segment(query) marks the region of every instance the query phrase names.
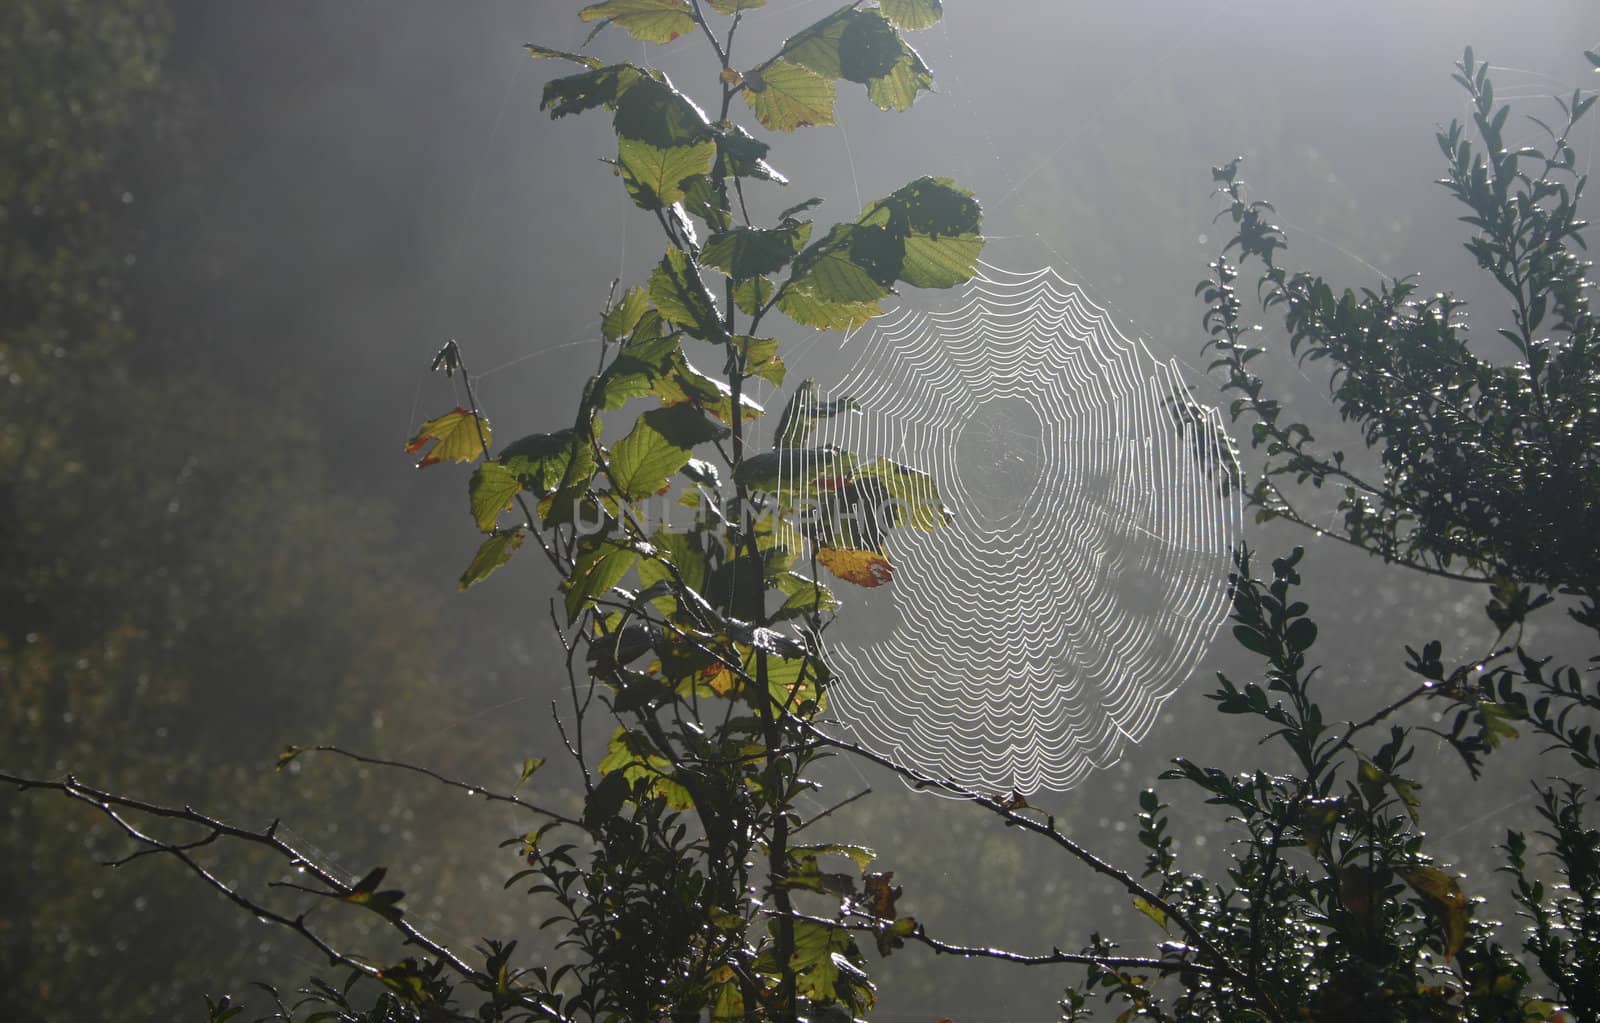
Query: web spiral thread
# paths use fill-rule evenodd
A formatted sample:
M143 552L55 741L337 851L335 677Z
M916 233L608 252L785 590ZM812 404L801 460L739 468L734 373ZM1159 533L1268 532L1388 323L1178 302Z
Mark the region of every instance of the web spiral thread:
M844 619L823 638L835 679L829 691L833 712L861 743L909 768L982 791L1066 791L1150 731L1162 703L1191 672L1226 614L1227 573L1241 518L1237 470L1219 414L1190 400L1178 370L1127 338L1082 291L1049 269L1019 275L986 265L948 311L899 310L850 343L862 352L841 379L820 389L818 400L838 402L839 413L817 420L806 448L847 450L859 466L882 457L926 471L952 516L940 529L890 529L877 538L894 571L885 587L894 620L849 633ZM815 471L815 458L784 461L788 487L800 488Z

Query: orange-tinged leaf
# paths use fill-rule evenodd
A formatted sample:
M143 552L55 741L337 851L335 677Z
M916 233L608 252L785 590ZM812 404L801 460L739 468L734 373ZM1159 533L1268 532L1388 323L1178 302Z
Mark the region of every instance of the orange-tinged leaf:
M419 469L447 460L462 462L472 462L485 453L491 440L490 425L487 419L475 417L469 409L457 407L442 416L426 421L407 443L405 450L413 454L423 450L432 440L437 442L417 464Z
M864 885L868 910L878 919L891 920L896 919L897 899L902 893L902 888L893 884L894 871L887 871L880 873L870 873L865 878Z
M874 551L849 548L823 547L817 550L817 560L836 577L863 587L877 587L892 580L893 568L888 558L883 554Z

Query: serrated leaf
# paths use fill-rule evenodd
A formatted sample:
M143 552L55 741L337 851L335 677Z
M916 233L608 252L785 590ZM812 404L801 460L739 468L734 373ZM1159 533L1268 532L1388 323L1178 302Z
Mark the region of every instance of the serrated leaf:
M557 490L567 478L576 461L576 471L570 474L586 481L594 472L593 453L586 444L580 443L575 430L568 428L554 433L529 435L509 444L503 449L497 461L515 476L521 488L542 498Z
M602 319L602 333L607 340L614 342L620 341L629 336L638 325L649 308L648 296L644 288L635 287L627 290L620 301L607 310Z
M935 237L972 235L980 231L982 210L972 192L956 184L951 179L923 176L903 186L884 198L869 204L858 219L860 224L877 224L898 235L922 234Z
M524 48L528 50L533 58L538 59L551 58L564 60L581 65L590 69L597 69L603 65L603 61L595 57L577 54L547 47L537 44L525 44Z
M630 788L641 781L647 785L652 794L661 796L670 809L685 810L693 808L694 802L687 789L672 777L673 769L671 763L654 749L648 738L641 733L620 728L608 745L608 753L596 767L604 776L622 778Z
M474 521L481 532L490 533L494 531L500 514L510 509L516 496L522 488L516 473L500 462L486 462L477 467L469 481L469 501Z
M733 338L744 358L746 370L750 375L767 381L775 386L782 386L786 373L786 366L777 354L778 342L776 338L756 338L740 335Z
M796 988L799 994L821 1004L830 1004L841 999L840 987L841 967L849 965L848 953L854 951L854 942L848 931L841 926L807 920L794 922L794 946L789 965L795 974Z
M735 284L733 291L734 304L747 315L756 316L771 299L776 289L771 280L764 277L758 277Z
M746 100L759 122L770 130L789 132L801 127L830 125L834 123L835 86L833 81L806 67L779 58L759 71L752 71L745 75L743 89Z
M628 89L619 92L613 122L615 130L621 138L640 141L656 147L667 148L701 143L714 138L715 134L704 112L689 98L675 89L664 75L656 72L654 77L642 77Z
M697 143L662 148L639 140L619 137L618 152L618 166L629 194L638 207L648 210L661 209L678 202L686 195L681 185L692 177L710 172L717 150L716 143L709 139Z
M681 333L674 332L663 336L636 336L602 373L596 386L595 399L598 407L607 410L620 408L629 400L654 393L660 381L672 374L682 358Z
M932 90L934 80L931 72L913 50L901 58L884 74L869 81L867 85L869 99L880 109L902 111L910 109L921 92Z
M836 399L824 399L820 396L813 379L807 378L797 387L784 408L774 432L774 446L778 448L796 448L805 442L817 420L830 419L847 412L859 414L861 410L859 402L848 396Z
M850 462L848 454L833 448L788 448L747 457L741 462L734 479L751 489L767 493L777 493L786 488L807 489L819 475L846 472Z
M540 109L549 111L553 119L601 107L614 108L620 96L646 77L644 71L631 65L621 63L551 80L543 88Z
M950 288L969 281L977 271L978 258L986 241L977 234L937 237L913 233L904 240L904 258L899 279L912 286L923 288Z
M687 403L648 411L641 415L631 431L611 449L610 474L613 485L625 497L633 501L664 491L669 483L669 478L687 462L695 445L724 436L727 431L706 418L699 410Z
M739 125L732 125L718 130L717 141L719 152L719 172L724 176L760 179L787 185L788 179L769 164L765 158L770 150L768 144L755 138Z
M732 391L730 385L698 370L679 353L671 373L657 381L651 391L667 406L685 402L709 414L724 423L731 424L733 416ZM765 409L747 393L740 393L741 414L747 421L764 415Z
M487 419L475 418L469 409L457 407L442 416L426 421L406 444L405 451L412 454L418 453L432 442L437 442L416 465L419 469L447 460L462 462L472 462L485 453L491 441L490 425Z
M464 590L481 581L507 562L524 541L526 536L520 531L511 531L491 536L482 542L468 567L458 581L458 589Z
M580 553L574 565L573 573L562 585L565 592L565 606L569 626L591 602L604 596L619 583L639 558L638 552L630 545L607 539L594 540L590 538L588 547Z
M876 510L881 521L895 527L909 527L925 531L937 529L952 522L954 516L942 503L938 490L931 475L889 459L880 457L857 468L853 474L857 480L876 479L882 486L886 499L885 506Z
M667 43L694 29L695 25L689 0L605 0L581 9L578 16L585 22L600 21L590 38L608 24L617 24L640 42Z
M690 264L687 255L676 249L670 249L650 277L649 294L659 312L667 319L681 326L693 336L703 339L714 339L721 333L721 321L713 299L702 280Z
M942 0L879 0L879 12L897 27L908 30L920 30L930 27L938 22L942 15Z
M869 10L857 10L851 12L839 37L837 48L838 77L861 84L865 84L890 72L901 59L904 45L895 29L877 12Z
M701 262L723 271L736 282L775 272L792 261L809 240L812 227L811 223L798 223L774 229L762 229L738 226L724 232L718 232L709 237L701 253Z
M893 567L887 556L877 551L837 547L820 547L816 553L817 561L839 579L867 588L874 588L892 581Z

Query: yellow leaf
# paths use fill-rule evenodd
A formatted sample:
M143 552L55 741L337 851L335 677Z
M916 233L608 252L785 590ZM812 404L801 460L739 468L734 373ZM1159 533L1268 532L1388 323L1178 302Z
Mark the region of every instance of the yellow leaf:
M892 580L893 568L886 555L873 551L848 548L824 547L818 549L816 556L818 561L838 578L865 587L877 587Z
M1167 928L1167 913L1160 907L1141 896L1135 895L1133 899L1134 908L1153 921L1165 931Z
M491 440L490 425L487 419L475 417L469 409L458 407L441 416L427 421L407 443L405 452L414 454L420 451L432 441L438 441L417 464L419 469L447 460L462 462L472 462L485 453Z

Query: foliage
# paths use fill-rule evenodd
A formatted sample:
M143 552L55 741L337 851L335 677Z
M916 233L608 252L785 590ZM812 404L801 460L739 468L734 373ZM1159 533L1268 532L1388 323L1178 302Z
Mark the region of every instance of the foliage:
M1271 579L1256 578L1249 551L1240 552L1233 580L1233 637L1268 664L1261 681L1240 684L1223 675L1214 697L1221 713L1259 720L1266 737L1291 753L1296 771L1234 773L1181 760L1166 775L1227 810L1243 834L1223 880L1186 872L1176 862L1166 805L1152 789L1141 798L1141 838L1162 899L1152 918L1214 943L1228 969L1204 974L1185 968L1208 958L1190 944L1167 945L1161 972L1179 978L1176 992L1130 971L1094 967L1064 1003L1068 1018L1082 1018L1097 992L1132 1015L1160 1019L1550 1019L1560 1005L1576 1019L1600 1019L1593 978L1600 938L1591 797L1577 780L1538 785L1543 843L1511 831L1504 846L1516 904L1531 926L1519 950L1505 948L1459 879L1428 853L1420 786L1404 773L1420 735L1433 734L1457 752L1474 779L1494 750L1529 726L1585 770L1595 767L1593 668L1560 667L1523 647L1523 623L1538 609L1562 599L1581 634L1600 639L1600 579L1593 545L1600 506L1600 362L1594 353L1600 326L1588 307L1578 203L1585 185L1568 138L1596 97L1575 92L1554 128L1533 117L1544 145L1513 147L1504 135L1509 109L1495 106L1492 82L1469 48L1455 77L1472 98L1477 141L1457 122L1437 136L1448 165L1443 185L1469 209L1467 249L1509 299L1513 327L1497 332L1511 347L1511 361L1495 361L1469 345L1463 303L1446 293L1420 298L1410 279L1338 294L1321 276L1284 270L1270 203L1247 198L1236 160L1213 171L1236 232L1197 289L1234 420L1245 419L1265 465L1251 497L1259 522L1279 518L1325 533L1291 490L1337 489L1338 541L1418 571L1485 586L1490 642L1484 651L1449 657L1438 640L1407 649L1414 689L1358 722L1325 721L1309 656L1319 634L1307 603L1297 598L1302 551L1273 561ZM1288 352L1305 364L1328 360L1331 401L1377 457L1375 478L1339 451L1325 451L1304 423L1291 422L1252 363L1266 353L1243 314L1232 250L1259 262L1262 306L1281 315ZM1446 725L1404 724L1401 711L1412 703L1432 703ZM1533 845L1552 859L1562 884L1535 880Z
M469 462L467 510L482 539L459 581L464 589L537 551L562 579L550 615L567 651L564 738L583 795L568 803L532 757L517 782L543 796L491 791L411 764L331 751L517 808L536 823L506 843L525 864L506 884L532 895L555 950L490 939L466 957L430 935L382 866L357 877L331 868L276 824L252 827L76 781L0 775L92 806L144 854L171 859L228 900L310 943L335 972L272 999L278 1020L788 1020L864 1016L877 1001L863 949L888 955L908 944L1033 966L1080 964L1089 972L1062 1002L1068 1018L1085 1018L1102 997L1122 1019L1413 1020L1600 1018L1591 980L1600 964L1600 860L1589 790L1578 780L1540 788L1542 832L1506 836L1506 874L1529 931L1510 949L1427 839L1421 786L1407 775L1421 735L1447 742L1471 775L1523 729L1539 733L1583 771L1599 762L1592 673L1523 646L1529 616L1562 602L1582 635L1600 634L1596 562L1600 388L1577 209L1583 186L1568 137L1594 98L1575 93L1543 147L1511 148L1487 73L1468 50L1458 76L1475 103L1475 144L1458 124L1441 133L1450 190L1471 209L1469 249L1511 300L1513 360L1498 364L1469 346L1459 302L1399 279L1357 295L1278 264L1285 240L1229 164L1214 170L1235 233L1200 287L1214 364L1265 465L1251 498L1259 517L1327 532L1297 500L1333 492L1336 540L1407 568L1487 588L1491 642L1463 655L1429 640L1408 651L1412 690L1355 721L1334 720L1319 702L1318 627L1301 593L1303 552L1272 559L1269 577L1242 548L1232 578L1233 638L1265 666L1251 681L1219 676L1217 711L1256 724L1292 766L1236 772L1180 759L1162 780L1224 813L1239 836L1220 875L1181 865L1168 803L1152 788L1138 802L1143 878L1103 859L1022 796L978 793L910 772L821 731L830 679L817 639L843 605L824 576L869 587L892 579L892 531L941 528L944 511L925 473L807 442L813 421L849 408L819 403L808 381L793 382L767 452L747 443L757 385L786 386L781 343L761 330L775 310L802 327L847 330L871 319L898 286L952 288L973 274L982 241L977 200L948 179L921 177L823 231L812 223L813 198L756 223L744 190L786 184L761 140L731 119L736 97L767 131L831 123L840 81L859 85L880 109L906 109L933 79L903 34L938 21L939 0L856 1L792 36L769 59L739 71L730 55L740 24L762 0L602 0L579 16L651 44L701 34L720 69L715 120L656 69L530 46L530 55L580 68L545 85L541 105L555 117L608 111L618 142L610 163L630 200L660 225L668 246L646 279L614 293L601 314L602 355L565 425L495 448L460 347L444 345L433 368L462 376L467 402L423 423L407 447L425 466ZM973 805L1115 883L1162 938L1152 955L1126 954L1097 934L1078 952L1023 953L938 940L899 906L905 894L868 848L801 836L837 808L802 814L819 757L855 755ZM1232 249L1259 263L1262 309L1282 317L1289 354L1329 363L1332 405L1359 428L1365 451L1325 453L1307 425L1290 421L1252 364L1266 353L1244 315ZM205 868L202 850L228 840L297 872L261 897ZM404 947L335 939L321 907L362 911ZM226 997L209 1006L214 1022L242 1012ZM1441 723L1408 723L1421 707L1439 710ZM695 367L691 355L720 360L720 377ZM279 766L291 770L309 750L290 747Z

